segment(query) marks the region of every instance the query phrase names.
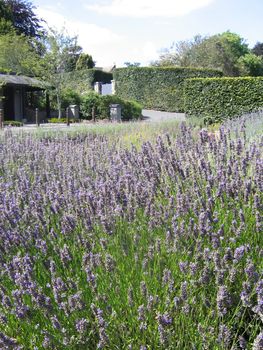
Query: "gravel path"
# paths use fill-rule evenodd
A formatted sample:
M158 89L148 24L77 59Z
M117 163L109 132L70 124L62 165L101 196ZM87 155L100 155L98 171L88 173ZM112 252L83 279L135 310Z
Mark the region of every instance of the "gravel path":
M184 121L185 119L185 115L184 113L180 113L164 112L152 110L144 110L146 109L142 110L143 119L146 121L153 122L167 121L172 120Z
M173 120L184 121L185 119L185 115L184 113L180 113L164 112L152 110L147 110L143 109L142 112L143 120L149 122L154 122L169 121ZM49 124L45 123L40 125L40 128L48 130L52 129L53 130L57 130L68 129L67 125L65 124ZM15 131L23 130L25 131L29 131L37 129L36 125L34 124L27 124L27 125L17 128L19 127L13 127L12 130ZM76 124L71 124L71 128L79 126L87 125L89 124L78 123L74 123Z

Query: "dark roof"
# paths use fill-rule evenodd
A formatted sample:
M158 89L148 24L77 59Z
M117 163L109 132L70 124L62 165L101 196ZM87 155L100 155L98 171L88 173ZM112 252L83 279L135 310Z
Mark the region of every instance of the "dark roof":
M97 66L93 67L97 70L100 70L107 73L112 73L116 67L115 63L114 65L105 67L95 67Z
M48 87L48 84L35 78L30 77L26 76L18 75L0 74L0 82L3 82L4 84L21 85L44 89Z

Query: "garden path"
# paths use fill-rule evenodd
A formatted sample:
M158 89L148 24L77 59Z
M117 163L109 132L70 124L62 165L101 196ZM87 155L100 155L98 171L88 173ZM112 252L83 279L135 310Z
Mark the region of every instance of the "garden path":
M169 121L172 120L184 121L185 119L185 114L183 113L181 113L166 112L151 110L146 110L144 109L142 110L143 120L151 122Z

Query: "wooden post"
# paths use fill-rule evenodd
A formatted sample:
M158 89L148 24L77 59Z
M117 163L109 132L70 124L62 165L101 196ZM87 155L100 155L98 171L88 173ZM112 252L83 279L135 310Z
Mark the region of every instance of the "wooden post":
M67 107L66 110L66 118L67 126L70 126L69 112L69 107Z
M4 127L4 120L3 113L3 109L0 109L0 129L3 129Z
M95 122L96 114L96 108L94 105L92 108L92 121Z
M45 92L46 102L46 121L48 121L48 119L50 116L50 100L48 91Z
M39 127L40 126L39 117L39 110L37 107L35 110L36 124L36 126Z

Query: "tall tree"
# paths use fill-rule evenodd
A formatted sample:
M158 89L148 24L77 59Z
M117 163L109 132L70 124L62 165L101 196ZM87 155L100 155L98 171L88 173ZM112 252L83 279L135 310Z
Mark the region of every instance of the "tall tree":
M77 37L74 37L74 40L76 40L72 42L72 46L70 46L66 49L66 53L68 58L65 63L65 70L66 72L70 72L76 70L76 66L79 59L82 54L82 47L77 44Z
M239 58L249 52L248 46L243 39L238 34L227 31L221 34L214 35L209 37L203 37L199 35L195 36L192 40L182 41L176 43L160 57L159 61L156 62L155 65L170 65L187 66L207 68L214 68L222 70L225 75L234 76L239 75L238 64Z
M76 63L76 70L89 69L94 68L95 64L95 63L91 55L85 53L81 53Z
M245 43L244 39L237 34L228 31L213 37L212 38L214 41L217 52L216 59L218 59L219 66L222 70L225 75L235 76L239 75L238 60L243 56L249 53L248 45Z
M254 47L253 46L252 53L253 53L258 56L262 56L263 58L263 43L261 42L257 42Z
M11 33L4 35L0 35L0 66L2 69L12 71L16 73L21 73L27 75L40 75L40 58L33 46L32 48L31 42L29 42L27 37L23 35L17 35L11 32Z
M43 33L41 23L42 20L38 18L34 11L35 8L32 3L26 0L0 0L0 18L10 22L13 26L18 34L23 34L30 37L34 37L38 38Z
M51 29L46 38L46 52L42 61L43 68L42 69L42 76L50 82L54 89L57 101L58 115L60 119L62 115L61 103L62 91L67 81L68 77L67 73L69 69L69 63L72 57L72 52L80 51L79 47L77 43L77 37L71 37L66 33L65 29L58 31Z
M5 1L4 0L0 0L0 18L3 19L7 20L11 20L11 14L10 10L7 5Z
M198 34L193 39L189 40L185 40L173 43L170 48L164 49L161 54L159 60L153 63L153 65L162 66L172 66L174 65L183 67L192 66L194 67L200 65L197 58L200 54L199 53L201 44L208 38L204 37Z
M238 61L240 75L245 76L262 76L263 74L263 56L258 56L251 52L240 57Z

